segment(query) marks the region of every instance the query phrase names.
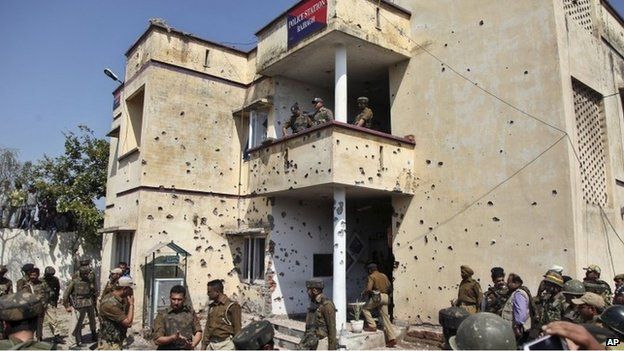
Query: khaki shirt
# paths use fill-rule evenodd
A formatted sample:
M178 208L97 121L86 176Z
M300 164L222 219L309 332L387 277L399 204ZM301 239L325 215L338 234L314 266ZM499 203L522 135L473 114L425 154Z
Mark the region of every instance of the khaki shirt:
M472 278L467 278L460 283L458 293L458 304L476 305L478 309L480 308L483 296L481 288L478 282Z
M390 281L385 274L378 271L374 271L368 275L366 291L371 291L376 290L382 293L387 294L391 285Z
M332 301L324 296L323 294L319 294L314 301L311 302L306 317L306 328L305 333L314 333L319 339L328 338L328 350L335 350L337 347L336 318L336 308Z
M318 125L322 124L326 122L333 121L334 117L332 111L323 106L312 115L312 124L314 125Z
M354 124L357 124L360 120L364 120L364 124L363 126L367 128L371 128L372 121L373 117L373 111L368 107L366 107L355 117Z
M179 311L175 311L170 307L158 313L154 321L153 341L164 336L168 336L179 332L182 337L186 338L189 342L193 340L194 335L198 332L201 332L201 327L199 319L194 311L187 306L183 306ZM158 348L164 346L181 349L184 347L184 343L180 341L179 345L174 342L174 343L167 345L162 345Z
M119 343L125 340L127 328L120 323L127 317L125 310L123 302L122 304L122 299L114 295L111 294L102 299L100 306L99 313L101 323L100 328L100 337L103 341L113 343Z
M210 342L218 342L223 341L229 337L232 337L241 330L241 308L239 304L229 299L226 295L222 295L220 299L209 304L206 323L202 341L203 349L207 347Z

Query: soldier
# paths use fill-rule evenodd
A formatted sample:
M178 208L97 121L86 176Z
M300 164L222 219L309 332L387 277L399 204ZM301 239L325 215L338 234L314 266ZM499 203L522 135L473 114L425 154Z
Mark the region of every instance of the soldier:
M158 345L158 350L175 350L194 349L197 344L201 341L202 337L201 325L195 311L185 305L186 293L186 288L180 285L176 285L170 289L170 306L163 311L159 312L154 321L154 331L153 335L155 344Z
M306 112L302 114L300 109L298 103L296 103L291 106L291 115L289 119L285 122L282 128L283 136L287 136L287 129L290 128L293 134L298 133L310 127L312 122Z
M614 295L613 300L613 304L624 304L624 274L619 274L614 277L615 289L613 295Z
M521 344L528 336L528 332L531 328L531 320L532 315L531 311L532 299L530 292L527 288L523 286L523 282L520 276L514 273L509 273L507 280L507 285L510 292L510 296L503 308L501 316L506 321L511 324L517 343Z
M212 350L234 350L235 347L232 341L233 336L241 331L241 308L238 303L228 298L223 292L224 289L222 280L213 280L208 282L207 287L207 292L210 302L208 310L206 323L202 341L202 349L208 348Z
M60 283L59 279L55 275L55 270L52 266L47 266L44 271L44 279L43 279L48 286L50 291L48 302L48 307L46 310L44 321L44 325L48 326L54 338L54 341L57 343L61 342L61 337L59 333L57 314L57 308L59 299L60 287Z
M474 271L469 267L465 265L461 265L460 270L462 280L459 286L458 293L458 298L456 302L456 306L466 309L469 313L473 314L478 312L482 301L483 296L481 288L478 282L472 278Z
M241 331L234 336L233 341L237 350L274 350L274 330L272 324L266 320L256 321L249 324L245 327L241 329Z
M582 320L574 304L572 303L572 299L579 298L585 294L585 289L583 283L578 280L574 279L565 283L562 292L562 296L561 301L563 305L563 309L562 320L577 323L582 323Z
M122 344L126 337L127 329L132 326L134 313L134 303L133 288L134 284L131 277L121 277L118 282L113 291L103 299L100 305L100 331L98 349L105 350L113 349L118 350L122 349ZM125 304L121 302L125 300ZM127 306L127 312L125 311Z
M82 336L81 332L85 316L88 316L92 337L92 341L97 341L97 337L95 319L94 303L97 292L94 285L90 281L88 267L83 266L80 269L78 278L74 278L69 284L65 290L63 298L63 304L67 312L72 313L72 306L75 311L73 316L75 324L72 333L76 340L76 345L80 347L82 343Z
M563 279L561 275L553 271L545 275L543 282L544 289L541 296L537 296L535 303L537 308L537 314L538 318L537 323L533 323L532 328L536 331L534 335L538 335L541 330L541 326L545 325L553 321L561 320L563 312L563 305L560 293L563 287Z
M487 291L485 292L481 307L482 311L494 313L500 316L502 312L502 309L509 295L509 290L505 281L505 274L503 268L499 267L495 267L491 269L491 275L493 286L489 286Z
M605 309L605 310L599 317L604 326L618 335L620 339L624 339L624 306L619 305L615 306L611 306Z
M586 270L586 275L583 281L585 288L586 292L592 292L602 296L605 300L606 305L611 303L611 290L610 285L606 282L600 279L601 269L598 265L592 264L587 267L582 269Z
M0 319L8 339L0 341L0 349L36 349L45 350L56 349L56 345L34 341L34 333L37 328L37 322L39 317L43 311L43 303L33 294L21 291L14 294L11 294L0 297Z
M455 336L452 336L449 340L449 344L453 350L516 350L517 348L514 333L507 322L502 318L492 313L483 312L485 313L477 313L466 318L460 325Z
M4 295L10 294L13 293L12 282L11 280L5 277L5 275L8 271L7 267L4 265L0 265L0 297Z
M119 278L121 277L123 272L121 268L118 267L113 269L110 272L109 280L106 285L102 291L101 296L102 299L107 295L114 290L114 288L118 283Z
M323 295L324 281L317 279L313 279L306 282L307 293L311 301L308 310L306 318L306 327L304 335L297 349L308 350L313 349L322 350L336 350L337 345L336 324L336 308L332 301Z
M582 323L595 324L593 325L603 326L598 318L603 311L605 307L605 303L603 298L599 295L591 292L587 292L579 298L571 300L576 307L582 320Z
M396 343L394 332L388 312L389 296L391 289L391 284L386 275L378 271L378 266L374 263L367 265L368 273L367 285L361 294L368 298L366 303L361 310L368 325L363 330L375 332L377 329L375 321L372 316L371 311L377 310L383 324L384 332L387 342L386 347L394 347Z
M359 127L371 128L373 116L373 112L368 106L369 99L366 97L357 97L357 105L361 112L356 116L353 124Z
M324 103L322 99L317 97L312 100L312 104L314 105L315 111L311 118L314 126L322 124L334 120L334 117L332 111L324 106Z
M42 341L43 337L43 323L45 315L47 308L47 304L49 300L50 290L45 281L39 280L40 272L39 268L35 267L28 273L29 281L22 287L21 291L28 292L33 294L42 301L43 307L42 313L39 317L36 333L38 341Z
M560 275L563 275L563 267L556 265L552 265L543 276L544 278L550 273L556 273ZM538 287L538 288L536 296L538 297L541 296L546 286L546 282L543 279ZM564 282L566 281L564 278Z
M16 283L16 291L21 291L24 285L26 285L29 279L28 276L28 272L29 272L34 268L34 264L30 263L26 263L21 267L22 278L18 279Z

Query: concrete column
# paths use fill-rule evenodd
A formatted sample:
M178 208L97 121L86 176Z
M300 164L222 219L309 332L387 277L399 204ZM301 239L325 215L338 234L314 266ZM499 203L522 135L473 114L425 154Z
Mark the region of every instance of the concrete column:
M346 192L345 188L334 188L334 195L333 222L334 236L333 259L333 301L337 309L336 316L336 326L339 331L344 324L346 328L347 314L346 287L346 196Z
M337 44L335 50L335 96L334 117L338 121L347 123L347 52L344 44Z

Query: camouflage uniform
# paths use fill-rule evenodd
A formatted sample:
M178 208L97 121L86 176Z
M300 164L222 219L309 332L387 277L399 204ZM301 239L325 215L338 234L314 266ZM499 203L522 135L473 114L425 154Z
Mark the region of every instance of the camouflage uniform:
M58 331L57 307L59 298L60 288L60 282L58 278L54 276L55 272L54 267L46 267L45 274L43 279L48 286L50 290L48 301L48 307L45 312L44 325L48 326L51 332L57 339L60 338Z
M195 312L187 306L183 306L180 310L176 311L169 307L163 311L159 312L154 321L154 326L153 339L155 340L161 337L171 335L177 332L188 341L192 341L195 334L202 331L199 320ZM185 344L182 340L171 344L158 346L158 350L173 349L180 350L185 349Z
M85 316L88 316L92 336L95 337L96 333L96 328L94 302L97 295L97 292L93 284L87 280L79 278L72 280L65 290L63 298L63 305L68 309L70 305L75 309L74 314L74 328L72 332L76 339L76 344L80 345L82 337L81 332Z
M268 346L273 350L274 340L273 342L274 334L274 330L272 325L268 320L263 320L250 323L234 336L233 341L237 350L261 350Z
M612 291L609 284L603 280L597 279L599 280L592 281L588 280L584 280L583 282L586 292L592 292L597 294L603 297L607 306L611 305L612 295Z
M12 282L11 280L3 276L7 273L7 269L5 265L0 265L0 297L9 294L13 293Z
M322 124L334 120L334 117L332 111L327 108L323 106L312 115L311 120L312 118L312 123L314 126Z
M293 112L289 119L284 123L284 129L291 128L293 133L298 133L310 127L312 123L310 118L307 113L303 113L299 112L298 114Z
M222 294L222 299L218 301L213 301L208 307L207 318L202 340L202 349L210 348L211 349L234 349L234 345L231 340L233 336L241 330L241 306L236 302L231 300L226 296Z
M121 298L111 294L102 299L100 306L100 331L98 349L113 349L118 350L122 349L122 344L126 337L126 333L128 328L124 327L121 323L126 317L124 306Z
M299 349L324 349L325 346L329 350L336 350L337 346L336 325L336 310L335 306L331 300L322 294L316 296L315 300L310 302L306 318L306 328L304 336L299 345ZM316 288L323 289L324 285L322 281L314 280L306 282L306 288Z
M35 295L43 304L43 310L41 314L38 319L37 326L36 334L38 340L42 340L43 336L43 324L48 303L49 300L50 290L48 286L44 281L38 279L34 281L29 281L24 285L22 287L21 291L31 293Z
M498 314L500 317L504 305L510 295L509 290L506 285L502 287L491 286L487 288L489 289L484 293L484 298L482 304L482 312L488 312Z
M113 282L109 281L107 283L102 291L101 296L102 299L113 291L118 284L116 283L118 282Z
M561 320L564 312L564 305L562 301L565 301L565 299L561 293L552 296L548 294L544 294L539 300L535 301L537 309L538 321L537 325L533 325L533 328L541 329L541 326L545 325L551 322Z
M8 323L21 321L38 318L43 312L43 302L33 294L26 292L18 292L14 294L11 294L0 297L0 320L5 321ZM45 350L56 349L56 345L42 342L38 342L33 339L27 340L21 340L9 334L9 339L0 341L0 349L36 349Z

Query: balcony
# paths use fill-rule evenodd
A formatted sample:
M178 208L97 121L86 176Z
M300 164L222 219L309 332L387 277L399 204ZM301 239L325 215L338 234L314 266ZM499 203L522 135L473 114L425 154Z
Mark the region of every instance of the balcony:
M249 164L248 187L249 193L260 195L294 197L331 197L335 186L344 187L349 196L372 196L392 193L397 194L413 195L415 178L414 173L414 153L415 143L411 140L340 122L335 121L308 129L304 132L279 139L267 145L263 145L249 150Z

